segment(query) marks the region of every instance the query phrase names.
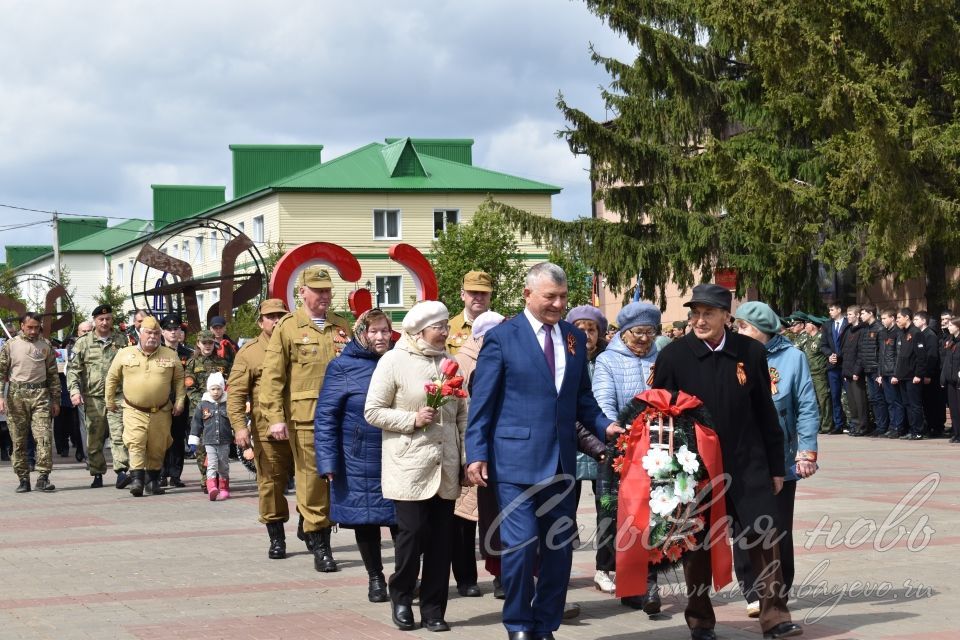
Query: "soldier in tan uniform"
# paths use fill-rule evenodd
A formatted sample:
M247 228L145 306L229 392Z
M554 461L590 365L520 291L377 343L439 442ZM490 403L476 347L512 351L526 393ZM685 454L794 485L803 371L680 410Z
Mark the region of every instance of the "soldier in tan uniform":
M282 559L286 557L284 524L289 518L288 504L284 493L288 480L294 473L293 453L289 442L269 438L269 424L263 418L259 405L259 395L262 369L268 343L279 320L288 313L281 299L268 299L261 302L257 324L261 330L260 335L246 342L236 355L228 382L227 411L237 445L242 449L253 446L257 471L260 522L266 525L270 541L268 557L272 559ZM248 414L251 424L246 427Z
M27 458L28 429L32 432L36 445L35 469L39 473L35 489L43 491L53 491L56 487L48 481L52 468L52 418L59 414L61 388L54 350L48 342L40 336L42 316L31 312L25 315L21 323L21 331L11 340L6 341L0 351L0 386L7 385L6 399L0 396L0 413L6 412L8 425L13 445L13 468L20 481L17 493L30 492L30 470Z
M314 412L327 365L350 340L351 330L347 321L329 310L332 294L332 281L326 268L309 267L298 278L300 298L304 305L282 318L276 326L266 349L259 394L261 417L268 426L267 440L289 440L293 451L295 468L297 508L302 519L308 548L314 553L316 571L329 572L338 570L330 545L329 490L327 479L317 475L314 446Z
M450 319L448 336L446 344L447 350L451 355L455 355L464 342L471 336L473 322L476 317L490 309L493 287L490 275L482 271L470 271L464 277L460 296L464 304L463 311L459 314Z
M148 315L141 324L139 345L124 347L115 357L107 375L105 394L108 410L117 412L116 393L122 384L124 401L123 414L123 441L128 449L132 480L129 491L135 496L165 493L160 486L160 475L165 453L172 441L171 426L172 415L179 415L184 409L186 398L183 369L176 351L160 345L161 333L160 325L154 317ZM175 400L171 403L171 391Z
M112 362L119 350L127 347L127 337L113 328L113 309L108 305L100 305L93 310L94 330L86 333L77 340L66 373L67 386L73 406L84 409L84 418L88 435L87 452L89 471L93 478L92 488L103 487L103 475L107 469L103 449L104 438L109 432L113 467L117 475L115 487L122 490L132 481L127 473L129 464L127 452L122 440L122 418L120 414L107 411L104 396L106 376Z

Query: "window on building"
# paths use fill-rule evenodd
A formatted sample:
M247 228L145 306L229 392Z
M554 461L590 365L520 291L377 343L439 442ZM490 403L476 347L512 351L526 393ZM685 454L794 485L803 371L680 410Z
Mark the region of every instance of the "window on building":
M218 254L218 239L216 231L210 231L210 255L215 258Z
M197 254L197 258L198 262L202 262L205 260L204 251L204 236L200 235L196 236Z
M264 217L261 215L253 217L252 240L256 243L264 243Z
M459 223L459 209L434 209L434 239L438 238L441 232L447 231L449 225L454 225Z
M238 229L241 233L245 233L245 222L242 221L237 223L237 227Z
M170 255L175 259L179 259L180 257L179 244L173 243L170 247Z
M385 240L401 239L401 212L397 209L375 209L373 213L374 215L374 238Z
M191 262L193 261L193 257L190 250L191 249L189 240L184 240L182 244L183 259Z
M391 307L402 306L402 276L397 275L395 276L376 276L377 300L377 306L382 307Z
M118 283L124 283L124 264L121 262L117 264L116 272Z
M205 293L197 293L197 297L198 313L201 318L205 318L206 314Z

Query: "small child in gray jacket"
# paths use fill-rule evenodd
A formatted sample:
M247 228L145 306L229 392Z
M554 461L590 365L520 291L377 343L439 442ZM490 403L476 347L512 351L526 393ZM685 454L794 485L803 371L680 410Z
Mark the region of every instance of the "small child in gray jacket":
M195 412L188 441L192 450L202 440L207 458L207 494L210 501L229 499L229 449L233 436L233 432L227 415L225 383L222 373L214 372L207 378L207 390Z

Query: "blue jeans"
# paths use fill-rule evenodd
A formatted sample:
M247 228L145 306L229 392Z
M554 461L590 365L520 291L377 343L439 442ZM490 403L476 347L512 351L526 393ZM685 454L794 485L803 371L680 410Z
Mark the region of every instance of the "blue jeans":
M886 431L890 424L890 419L887 406L882 387L876 380L876 374L866 374L866 378L868 399L874 414L876 425L876 430L881 433Z
M883 388L883 392L889 412L889 427L892 431L901 432L904 430L904 408L902 403L898 385L894 385L890 382L891 376L882 376Z
M843 429L846 425L846 418L843 411L842 403L843 378L841 369L839 367L832 369L828 369L827 374L828 382L830 389L831 398L833 413L834 429Z
M922 384L916 384L909 378L904 380L900 380L898 385L901 401L904 407L911 435L918 435L922 434L925 425L922 401Z

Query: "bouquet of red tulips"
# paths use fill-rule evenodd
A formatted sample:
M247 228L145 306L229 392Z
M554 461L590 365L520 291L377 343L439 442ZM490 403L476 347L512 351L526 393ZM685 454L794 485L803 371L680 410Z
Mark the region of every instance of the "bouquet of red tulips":
M427 396L427 405L434 409L438 409L448 402L452 397L464 398L468 395L462 388L464 377L457 375L459 365L455 360L445 359L440 366L440 376L424 385Z

